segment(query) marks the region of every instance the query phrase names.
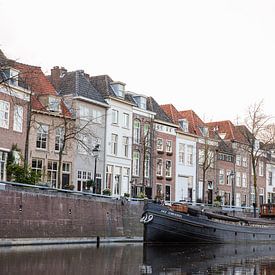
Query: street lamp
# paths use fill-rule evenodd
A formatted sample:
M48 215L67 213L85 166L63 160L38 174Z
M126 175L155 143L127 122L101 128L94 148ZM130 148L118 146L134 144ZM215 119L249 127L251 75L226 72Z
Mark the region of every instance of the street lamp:
M234 182L234 178L235 172L233 171L232 170L230 174L231 178L231 181L232 195L231 205L234 206L235 204L235 195Z
M95 159L94 174L94 178L95 192L93 193L96 193L97 189L96 174L97 165L97 161L99 154L99 146L101 145L97 144L96 144L94 148L92 150L93 155Z

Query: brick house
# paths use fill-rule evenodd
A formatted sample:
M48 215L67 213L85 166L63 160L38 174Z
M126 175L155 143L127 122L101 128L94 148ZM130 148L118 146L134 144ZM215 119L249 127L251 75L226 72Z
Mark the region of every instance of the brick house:
M178 127L166 114L160 106L152 97L148 97L147 100L148 109L155 113L156 113L153 123L154 124L153 135L153 150L151 155L152 161L153 176L152 197L161 196L163 195L166 201L175 201L176 163L176 130Z
M73 123L70 112L65 105L61 97L57 93L55 89L44 74L40 67L33 66L15 62L16 69L20 71L24 78L24 80L32 92L31 103L30 131L29 136L29 148L28 155L29 163L32 169L33 170L40 173L42 182L46 182L53 187L65 188L72 184L72 173L74 144L70 139L67 143L62 157L61 170L61 182L58 182L59 154L64 138L64 127L65 120Z
M148 109L147 100L147 96L135 93L128 92L129 97L131 97L134 104L133 109L133 127L132 150L132 164L131 187L131 197L139 197L143 194L150 199L152 198L152 194L153 172L152 167L153 157L152 159L153 151L153 121L155 113L149 110Z
M0 180L7 180L6 169L8 154L10 151L19 152L24 159L26 138L26 127L27 115L31 92L22 81L21 76L21 72L14 66L14 62L6 58L6 57L0 49ZM17 158L20 156L16 153ZM16 149L12 148L16 145Z
M251 165L251 158L247 150L245 150L245 146L247 145L246 141L242 133L244 126L235 126L231 121L227 120L228 121L223 121L213 122L207 123L208 126L216 131L222 139L232 151L232 153L234 156L234 164L231 175L231 184L235 185L231 187L231 192L227 193L228 197L229 195L232 202L232 193L234 196L234 202L236 206L251 206L254 200L253 196L254 192L252 187L253 185ZM265 172L266 168L265 167L266 165L264 157L259 163L259 175L257 175L258 181L258 187L259 201L261 202L265 201L266 179ZM230 175L230 169L226 173Z

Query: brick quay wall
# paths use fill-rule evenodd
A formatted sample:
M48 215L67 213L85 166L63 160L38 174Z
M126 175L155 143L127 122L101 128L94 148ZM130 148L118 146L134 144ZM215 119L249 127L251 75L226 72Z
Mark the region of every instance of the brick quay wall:
M12 186L8 184L0 184L0 238L53 238L94 237L98 236L103 237L142 237L143 233L143 225L139 222L143 209L144 201L129 201L118 199L89 196L72 193L61 192L54 190L41 190L37 188Z

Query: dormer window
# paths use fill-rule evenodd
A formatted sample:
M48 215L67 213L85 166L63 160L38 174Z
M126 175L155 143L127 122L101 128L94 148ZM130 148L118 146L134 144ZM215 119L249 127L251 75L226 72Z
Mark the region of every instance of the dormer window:
M12 68L10 68L5 70L4 71L4 79L7 80L10 85L18 86L18 81L19 71Z
M209 131L207 127L204 127L203 126L199 127L199 128L203 137L209 137Z
M139 96L134 96L134 99L137 104L139 108L146 110L147 109L146 98L147 97Z
M180 119L179 122L180 126L183 131L187 133L188 131L188 121L185 119Z
M220 139L224 139L226 137L226 133L219 133L219 136L222 138Z
M55 97L50 96L48 102L48 109L49 111L58 112L60 111L60 99Z
M120 82L115 82L117 83L112 83L111 86L116 96L124 98L125 94L125 84Z

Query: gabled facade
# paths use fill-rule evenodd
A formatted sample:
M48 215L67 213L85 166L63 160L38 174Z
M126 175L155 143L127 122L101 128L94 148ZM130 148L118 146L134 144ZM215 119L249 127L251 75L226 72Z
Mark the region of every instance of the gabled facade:
M62 95L73 114L77 124L82 126L82 130L79 134L79 138L75 140L76 151L74 153L74 157L75 163L73 173L73 181L77 191L84 191L88 188L87 181L94 180L93 192L101 194L104 186L105 162L105 150L106 128L106 117L108 105L101 94L97 91L90 81L89 76L82 71L67 72L65 68L54 67L51 71L50 79L57 89L59 94ZM94 152L96 147L96 155Z
M182 117L175 107L171 104L161 105L161 106L165 113L169 116L173 123L178 125L176 133L176 169L175 196L175 201L183 201L196 202L196 196L197 192L196 187L196 179L197 175L196 168L196 147L197 137L189 132L188 121Z
M132 164L131 187L131 197L141 197L145 196L150 199L152 198L153 179L153 171L152 166L154 158L153 155L153 120L155 116L155 113L149 110L147 104L147 96L139 94L133 93L128 92L129 97L131 97L134 104L133 109L133 122L132 155Z
M179 112L181 118L188 122L188 132L196 136L197 136L196 149L196 162L197 166L196 170L197 174L196 196L197 202L203 202L211 204L214 202L217 191L217 159L218 141L216 138L215 133L208 128L208 127L193 110L188 110Z
M15 62L15 67L20 71L24 78L24 80L32 92L31 103L29 143L28 157L29 163L32 169L41 175L40 180L42 182L47 182L50 187L67 188L73 185L72 177L73 165L73 151L75 150L72 143L68 142L63 155L62 156L62 161L59 166L59 154L63 141L64 119L72 121L71 116L69 111L62 100L58 95L55 89L43 73L40 67L32 66ZM60 168L60 183L58 177L58 172Z
M151 111L156 113L154 120L153 141L152 165L153 173L153 179L152 198L159 197L163 198L166 201L175 201L176 165L176 131L178 127L166 114L160 106L152 97L148 97L147 102L148 107Z
M131 190L131 185L130 181L131 179L132 153L131 149L132 145L132 132L133 110L134 103L132 101L127 95L125 91L125 84L121 82L114 82L108 75L104 75L100 76L93 76L89 78L92 84L101 94L109 106L106 117L106 137L105 146L106 150L105 165L105 176L104 189L110 189L113 196L122 196L125 194L130 194Z
M27 128L26 124L31 92L21 80L21 72L14 66L14 62L7 59L0 49L0 138L0 180L7 181L7 175L6 171L7 165L8 153L14 150L18 152L16 157L19 161L19 154L21 154L23 158L25 153L26 133Z

